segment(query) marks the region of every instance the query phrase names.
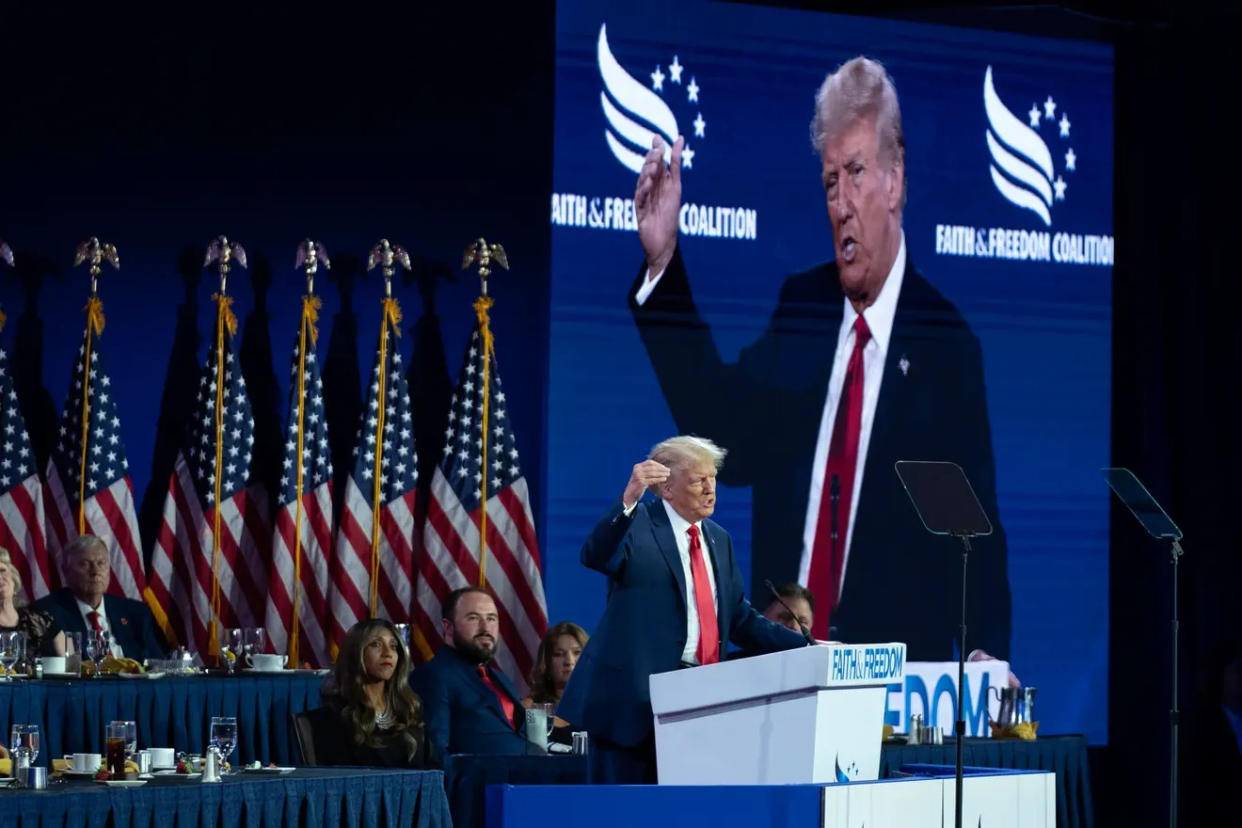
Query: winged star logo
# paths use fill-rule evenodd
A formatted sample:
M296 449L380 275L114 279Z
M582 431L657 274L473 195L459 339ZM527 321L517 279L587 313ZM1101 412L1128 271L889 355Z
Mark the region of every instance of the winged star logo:
M606 142L614 157L625 167L635 173L640 172L645 155L657 133L665 142L665 162L671 158L671 146L680 133L676 117L665 95L679 99L684 90L686 104L698 104L701 88L693 74L685 84L682 77L686 68L675 54L670 65L658 64L650 74L651 88L627 72L613 54L608 42L605 24L601 24L597 47L597 59L603 85L600 101L607 126L604 133ZM707 124L700 111L696 111L693 139L704 139ZM682 169L692 169L696 150L690 146L689 137L682 154Z
M1042 106L1033 103L1026 123L1007 108L994 88L992 67L988 66L984 76L983 94L988 126L985 134L991 160L990 171L994 186L1004 198L1016 206L1035 212L1047 226L1051 226L1051 212L1055 201L1065 201L1068 185L1062 174L1055 170L1053 153L1039 131L1047 121L1060 130L1058 138L1066 143L1070 137L1071 123L1065 111L1057 121L1057 102L1049 94ZM1077 159L1072 146L1065 145L1063 172L1070 173L1076 170Z

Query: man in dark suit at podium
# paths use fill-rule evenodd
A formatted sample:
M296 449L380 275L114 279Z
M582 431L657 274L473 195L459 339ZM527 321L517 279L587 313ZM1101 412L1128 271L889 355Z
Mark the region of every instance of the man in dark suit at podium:
M812 139L820 160L836 260L790 277L784 284L768 328L732 365L722 362L707 324L698 313L677 241L682 138L674 144L668 166L658 136L637 182L635 200L639 234L646 257L630 296L631 309L679 429L710 437L731 452L720 482L753 488L752 595L765 580L800 582L818 596L815 637L861 642L905 641L911 659L946 660L955 656L961 601L960 547L925 532L893 469L897 460L952 460L963 467L995 529L990 537L977 539L968 569L968 643L972 657L1009 657L1011 613L1005 535L1000 523L980 345L961 313L916 270L907 253L902 223L905 194L904 141L896 90L883 65L856 57L827 77L817 96Z
M411 684L423 702L428 738L442 757L452 753L480 753L518 755L526 753L525 721L521 698L509 679L493 663L499 628L499 616L494 599L488 591L479 587L463 587L447 595L441 607L444 640L435 656L412 673Z
M729 534L709 518L715 507L715 480L725 452L707 440L682 435L657 444L646 461L636 464L620 499L609 508L585 542L580 555L583 564L608 576L608 598L605 613L577 663L558 708L558 716L590 731L596 752L605 754L602 781L618 783L655 782L655 755L649 679L652 674L721 661L723 645L729 641L756 652L773 652L807 645L804 637L762 617L747 601ZM639 502L648 489L659 495L655 502Z
M94 632L105 638L111 655L128 657L140 662L146 659L158 659L167 657L168 646L149 609L142 602L107 593L111 578L109 551L103 541L92 535L81 535L68 543L62 552L63 568L68 586L57 590L34 602L32 606L50 613L66 634Z

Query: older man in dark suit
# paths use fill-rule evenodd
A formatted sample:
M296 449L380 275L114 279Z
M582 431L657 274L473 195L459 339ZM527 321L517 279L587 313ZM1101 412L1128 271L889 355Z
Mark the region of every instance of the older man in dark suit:
M422 700L429 739L441 756L458 753L524 754L527 744L524 734L524 709L519 695L509 679L493 663L499 631L499 616L493 596L481 587L466 587L454 591L446 597L441 607L443 642L435 656L412 673L411 684Z
M62 550L64 572L68 586L55 591L33 603L35 607L50 612L65 633L97 634L103 638L112 656L124 656L140 661L167 656L168 646L149 609L142 602L107 593L111 578L109 551L101 539L92 535L80 535Z
M961 313L916 270L907 253L902 223L905 194L905 147L896 89L883 65L860 56L828 75L817 96L811 137L819 159L836 260L787 279L768 329L731 364L724 363L691 296L690 281L677 244L682 138L672 148L670 166L663 163L665 148L658 137L635 186L639 236L646 256L629 300L636 322L679 429L710 437L732 452L722 483L753 487L752 584L797 580L816 594L815 635L854 641L906 641L911 659L949 659L956 652L961 594L959 548L925 533L893 470L896 460L953 460L964 468L996 530L991 537L978 539L968 572L968 651L981 658L1009 655L1011 615L1005 536L1000 523L980 345Z
M608 599L604 615L581 656L558 707L558 716L588 730L606 757L603 782L656 782L653 726L649 684L651 674L718 662L727 640L756 653L806 646L806 638L762 617L746 599L729 534L709 518L715 509L715 480L725 452L706 439L685 436L668 439L655 447L647 460L635 465L620 500L613 504L594 529L581 550L582 564L608 575ZM639 502L648 489L660 497L654 502Z

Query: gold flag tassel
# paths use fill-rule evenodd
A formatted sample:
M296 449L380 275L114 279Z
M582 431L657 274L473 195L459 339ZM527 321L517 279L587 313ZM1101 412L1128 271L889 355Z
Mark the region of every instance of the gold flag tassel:
M462 268L466 269L473 264L478 264L478 274L481 280L481 296L473 303L483 343L483 361L481 385L481 459L479 545L479 587L486 587L487 523L488 441L490 405L490 371L493 355L494 340L490 328L489 310L494 301L488 294L487 280L491 274L492 264L508 269L507 256L503 247L497 243L488 243L481 237L466 247L463 255Z
M102 334L105 323L102 300L98 296L98 277L104 260L109 262L115 269L119 269L119 257L115 245L102 243L95 237L91 237L78 246L75 256L74 267L89 261L89 274L91 278L90 294L84 310L87 322L84 340L82 398L80 426L81 430L79 478L79 495L77 507L77 530L79 535L86 534L85 507L85 493L86 471L89 453L90 382L94 340Z
M372 524L372 550L370 571L369 608L371 617L377 617L380 561L379 554L382 487L383 435L386 413L386 404L388 332L391 326L394 336L400 337L401 310L398 301L392 297L391 282L397 265L410 269L409 254L399 245L392 245L384 238L371 249L368 261L368 271L380 264L385 281L385 297L382 301L382 323L379 337L377 361L378 369L376 441L373 475Z
M295 495L296 499L293 543L294 572L292 606L292 615L287 653L289 662L295 669L299 664L299 637L301 586L300 582L301 562L301 527L303 504L305 463L303 457L304 444L306 352L308 339L316 345L318 314L323 302L313 293L314 277L319 261L330 269L330 263L324 250L310 239L305 239L299 247L296 267L305 266L307 283L307 294L302 297L302 310L300 323L299 342L297 425L297 466Z
M235 259L243 268L247 265L245 252L241 245L220 236L209 244L204 266L219 262L220 290L211 297L218 307L215 339L216 369L216 396L214 418L215 457L214 462L212 556L211 618L208 633L208 654L218 658L221 614L220 557L221 506L223 455L225 364L224 348L226 331L230 338L236 334L237 319L232 309L233 298L225 293L231 260Z

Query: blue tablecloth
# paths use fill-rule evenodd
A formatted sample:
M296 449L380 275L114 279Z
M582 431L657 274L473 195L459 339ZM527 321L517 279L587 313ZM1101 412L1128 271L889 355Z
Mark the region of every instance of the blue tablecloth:
M1057 825L1061 828L1092 828L1094 817L1085 737L1078 735L1040 737L1035 741L979 739L967 739L963 746L963 764L983 767L1054 771L1057 775L1056 786ZM943 745L884 745L881 755L880 777L885 777L903 765L918 764L954 765L956 749L951 740Z
M300 763L290 715L318 706L321 677L310 674L274 675L243 674L232 678L212 678L200 676L129 679L56 680L0 682L0 742L7 743L12 722L38 724L42 735L41 762L73 752L102 752L106 723L118 719L137 721L139 745L143 747L172 747L177 750L200 753L204 750L211 716L237 716L239 732L234 760L272 762L283 765Z
M17 828L149 828L154 825L181 828L213 828L217 826L280 827L339 825L396 828L452 828L441 772L380 770L352 768L312 768L278 776L232 775L220 784L181 783L164 785L158 781L134 788L107 787L89 782L54 784L45 792L0 790L0 823Z
M489 785L559 785L586 784L588 775L587 757L579 755L526 756L458 754L445 757L444 766L445 782L454 828L483 828L487 825L486 802L486 790ZM553 813L556 806L549 803ZM555 823L555 818L550 817L549 822Z

